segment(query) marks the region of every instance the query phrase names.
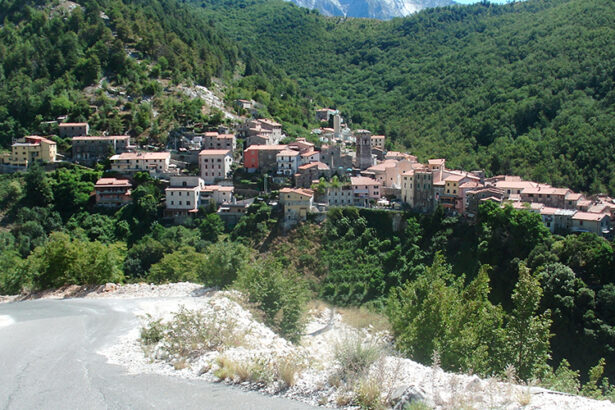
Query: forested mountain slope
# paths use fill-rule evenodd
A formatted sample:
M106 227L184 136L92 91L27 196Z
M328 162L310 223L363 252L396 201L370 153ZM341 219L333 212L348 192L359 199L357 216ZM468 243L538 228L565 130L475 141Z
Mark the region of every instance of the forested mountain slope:
M300 82L301 87L326 95L329 103L342 110L356 124L387 135L397 144L408 147L421 158L445 156L451 165L469 169L483 167L493 173L511 173L580 190L615 192L614 83L615 77L615 9L608 0L533 0L500 6L482 4L425 10L411 17L384 22L372 20L332 18L276 0L201 0L194 2L229 35L248 47L259 57L272 60Z
M211 119L201 113L202 101L173 92L180 85L197 85L210 86L214 78L220 79L228 89L229 95L250 98L258 91L262 97L265 113L286 122L301 123L311 109L301 106L309 101L301 97L299 87L280 71L269 65L265 76L245 72L246 68L257 65L249 53L243 53L242 47L196 13L193 8L175 0L138 0L28 1L4 0L0 9L0 86L0 146L6 148L14 138L29 134L46 134L53 133L46 122L67 114L70 121L89 121L94 132L127 133L151 142L164 142L168 131L189 122L215 125L221 117L213 115Z

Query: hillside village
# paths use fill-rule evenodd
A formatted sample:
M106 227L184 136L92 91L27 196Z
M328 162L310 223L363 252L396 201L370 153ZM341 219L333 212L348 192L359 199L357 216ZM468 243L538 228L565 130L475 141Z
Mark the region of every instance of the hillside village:
M185 133L172 150L148 150L132 145L130 136L90 135L88 123L59 123L59 138L71 139L72 153L59 153L56 142L47 137L29 136L12 143L11 152L1 155L2 170L10 172L26 168L36 160L52 165L66 160L86 166L109 161L108 175L96 181L95 194L97 207L118 208L131 201L132 179L137 172L145 172L166 183L165 216L178 221L198 212L199 208L214 205L225 224L232 227L246 212L257 196L275 190L279 192L278 200L269 204L281 206L285 228L289 228L311 216L324 218L328 207L347 206L407 210L430 214L440 205L448 214L474 218L482 201L491 201L540 214L543 223L552 233L591 232L608 238L612 237L612 221L615 216L615 201L606 195L586 196L564 187L555 187L509 175L486 176L482 170L448 170L445 158L429 159L425 164L409 153L387 150L386 137L366 130L349 130L337 109L321 108L314 113L323 126L312 131L316 144L301 137L289 142L280 124L270 119L248 118L233 129L222 126L219 130L200 133ZM236 102L244 111L253 107L250 101L240 100Z

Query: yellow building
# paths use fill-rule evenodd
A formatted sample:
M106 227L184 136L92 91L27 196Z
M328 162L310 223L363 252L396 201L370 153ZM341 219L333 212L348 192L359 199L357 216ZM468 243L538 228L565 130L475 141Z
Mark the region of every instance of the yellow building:
M56 161L57 147L55 142L43 137L37 136L28 136L12 144L11 153L2 157L2 163L19 166L27 166L36 161L47 162L47 163Z
M306 220L308 214L311 210L313 202L313 191L309 189L300 189L284 188L280 190L280 203L283 207L284 211L284 218L286 223L298 222Z
M383 135L372 135L370 141L372 148L378 148L382 150L384 150L385 142L385 136Z

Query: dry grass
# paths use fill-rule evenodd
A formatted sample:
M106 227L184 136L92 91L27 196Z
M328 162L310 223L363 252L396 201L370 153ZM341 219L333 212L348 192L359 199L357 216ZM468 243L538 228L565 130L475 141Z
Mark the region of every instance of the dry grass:
M373 312L363 307L358 308L340 308L336 309L342 316L342 321L348 325L357 329L367 329L375 332L386 331L390 331L391 329L388 319L386 316Z
M258 384L268 385L278 379L278 375L277 370L273 368L273 365L262 358L249 359L241 361L233 360L223 355L218 357L217 361L218 369L214 371L214 375L221 380L227 380L232 382L241 383L247 381Z
M519 405L523 407L528 406L531 402L532 397L531 396L530 387L528 386L524 387L517 392L517 396L516 398Z
M361 409L377 410L381 410L385 408L385 405L382 397L381 384L378 380L374 380L367 378L369 379L361 379L355 387L356 403Z
M339 394L336 399L336 405L339 407L346 407L353 403L353 396L348 392L344 391Z
M237 363L225 356L219 356L216 361L217 365L218 365L218 369L214 371L214 375L221 380L227 380L234 381L235 375L236 373Z
M291 387L295 385L298 374L304 367L300 360L296 356L290 355L283 358L279 358L277 361L276 377L287 387Z
M175 370L181 370L186 368L190 366L189 365L186 360L182 359L179 360L174 362L173 365Z

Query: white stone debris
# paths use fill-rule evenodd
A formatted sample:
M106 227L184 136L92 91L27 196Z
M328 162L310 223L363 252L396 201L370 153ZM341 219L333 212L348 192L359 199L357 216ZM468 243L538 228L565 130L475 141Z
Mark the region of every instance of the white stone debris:
M607 401L601 401L550 391L536 387L513 384L494 379L482 379L476 376L448 373L436 367L428 367L394 354L390 336L385 332L371 332L365 329L355 329L342 321L342 316L328 308L312 309L304 334L298 345L292 344L255 319L251 312L242 306L240 293L233 291L217 291L186 283L155 286L143 284L119 286L108 285L96 292L89 293L86 297L135 298L162 298L138 302L142 326L146 324L147 317L169 321L180 308L202 311L204 315L218 321L233 320L234 332L244 335L241 344L205 353L179 366L174 365L177 357L169 357L161 347L157 346L147 352L139 340L140 329L133 329L114 344L100 352L112 363L124 366L130 373L155 373L209 381L221 381L216 375L221 358L248 366L251 362L274 367L281 361L291 358L298 369L294 384L287 388L274 379L267 382L235 381L240 387L295 399L317 406L356 408L356 383L335 381L339 366L335 359L335 348L341 341L352 339L381 346L383 354L371 366L365 376L367 381L379 387L383 401L399 405L409 398L419 398L430 407L440 409L466 408L543 409L614 409L615 405Z

